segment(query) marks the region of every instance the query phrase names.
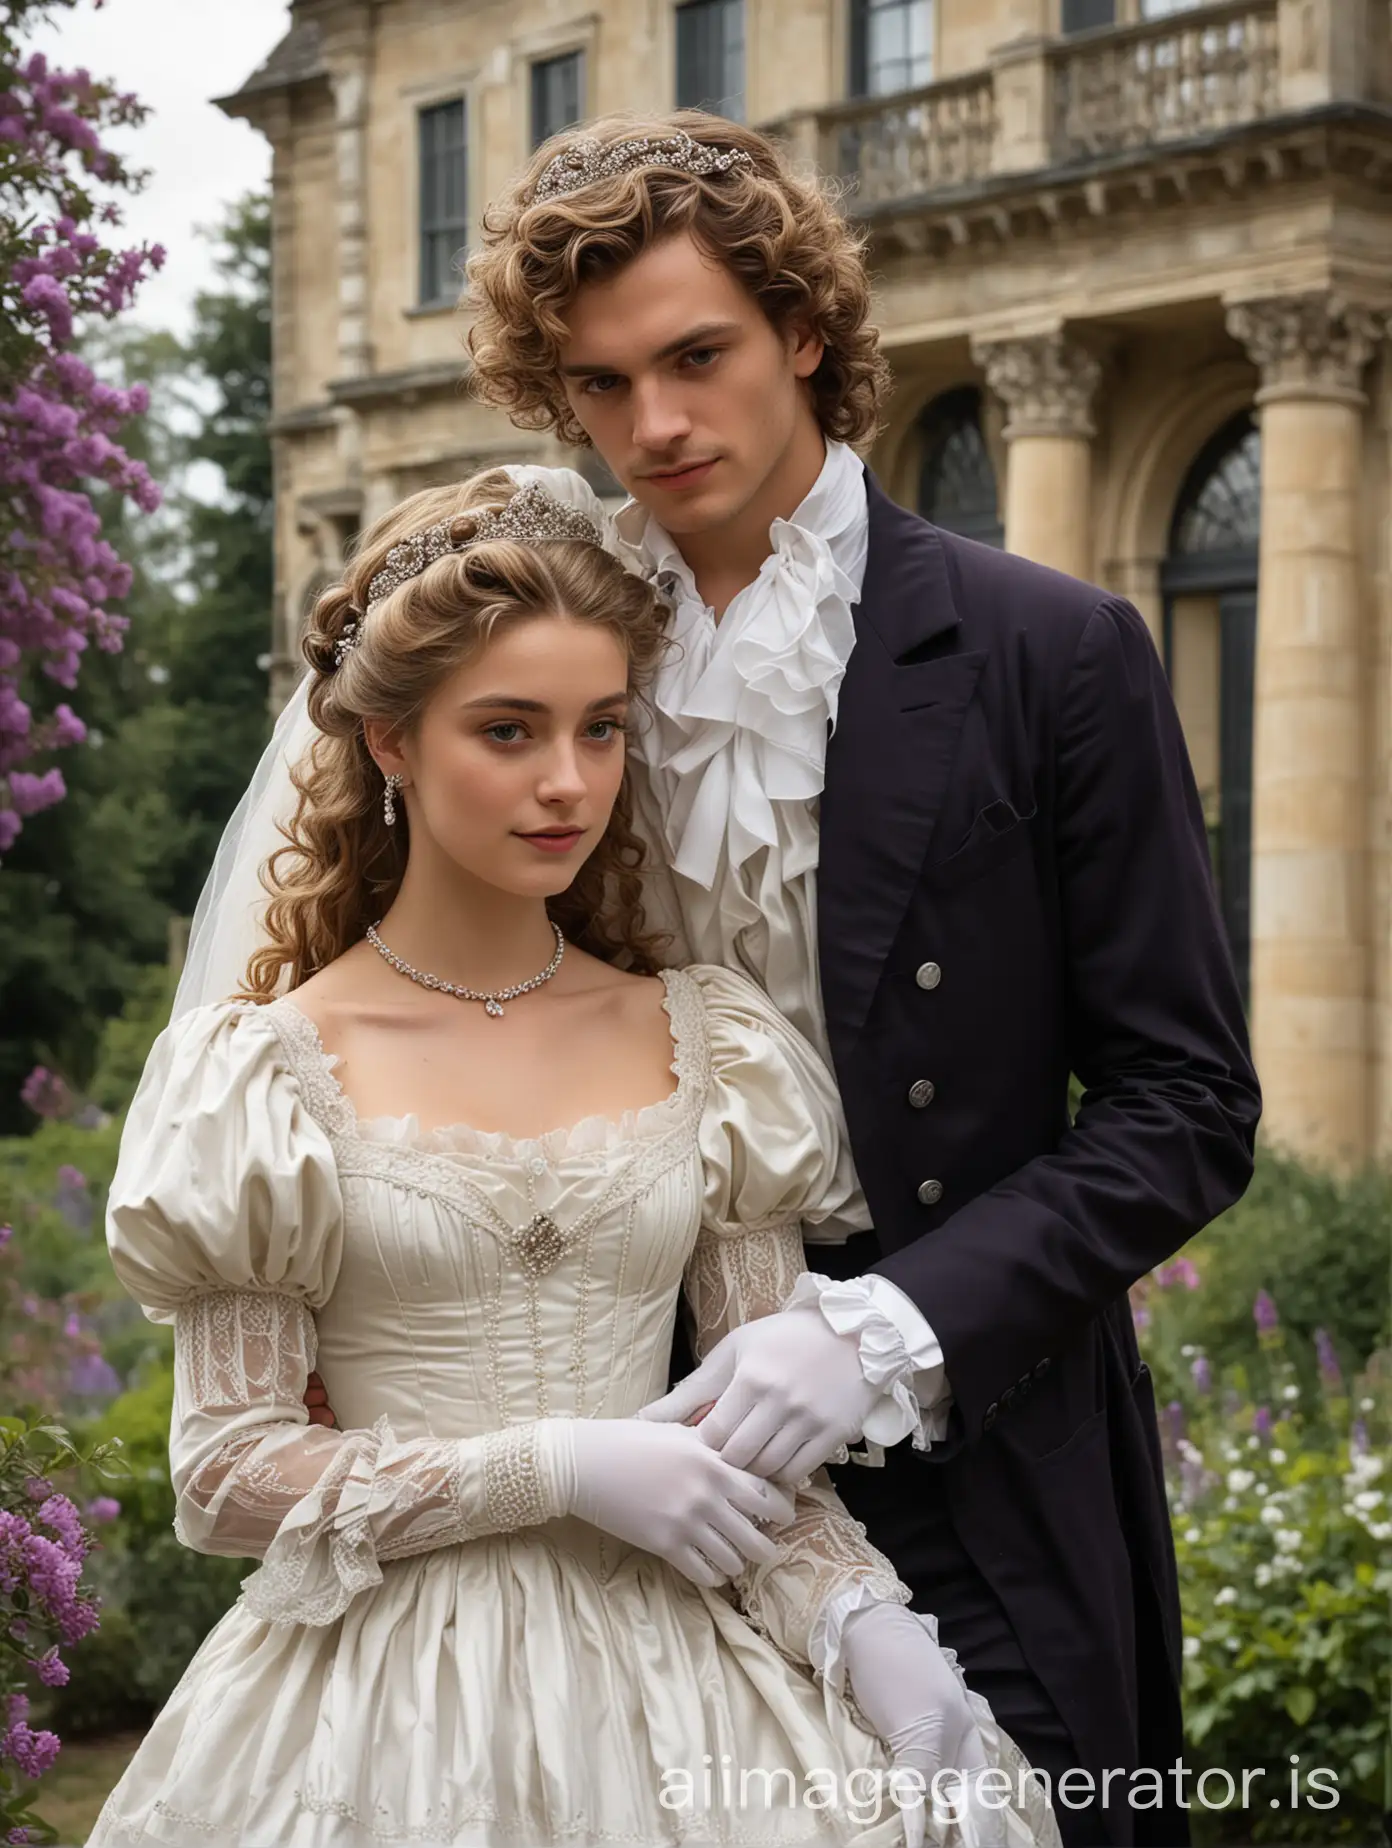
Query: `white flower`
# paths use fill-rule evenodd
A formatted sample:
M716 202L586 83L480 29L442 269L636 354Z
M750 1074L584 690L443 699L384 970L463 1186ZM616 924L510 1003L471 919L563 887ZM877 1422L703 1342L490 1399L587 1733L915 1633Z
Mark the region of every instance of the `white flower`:
M1238 1460L1241 1454L1240 1450L1235 1446L1231 1444L1225 1444L1223 1447L1223 1455L1225 1459L1230 1462L1234 1462Z
M1251 1488L1256 1479L1255 1471L1243 1468L1230 1470L1227 1476L1227 1487L1234 1495L1241 1495Z
M1392 1538L1392 1521L1365 1524L1366 1530L1372 1538L1381 1542Z
M1269 1453L1269 1459L1271 1463L1276 1465L1283 1464L1287 1459L1285 1451L1278 1447L1273 1447Z
M1301 1547L1302 1535L1297 1529L1279 1528L1275 1536L1275 1544L1279 1551L1286 1553L1291 1553L1296 1551Z
M1375 1408L1375 1400L1371 1397L1365 1397L1360 1399L1359 1404L1359 1409L1363 1412L1372 1412Z
M1300 1395L1300 1390L1298 1386L1294 1384L1288 1384L1282 1390L1282 1398L1289 1402L1297 1400Z
M1241 1646L1240 1638L1230 1636L1225 1641L1226 1648L1231 1652L1237 1652Z
M1187 1543L1196 1544L1202 1540L1202 1530L1196 1526L1192 1526L1185 1531L1184 1538Z
M1185 1657L1191 1659L1200 1653L1201 1643L1199 1638L1191 1635L1184 1638L1183 1645L1183 1653Z
M1182 1356L1186 1358L1193 1357L1198 1351L1195 1345L1191 1343L1187 1343L1182 1346L1180 1351Z
M1203 1465L1203 1452L1189 1440L1182 1437L1178 1442L1177 1447L1179 1453L1184 1460L1195 1466Z
M1382 1505L1384 1498L1382 1491L1376 1490L1370 1490L1357 1493L1353 1497L1353 1504L1356 1509L1365 1512L1370 1512Z
M1259 1588L1265 1588L1270 1582L1273 1575L1271 1565L1265 1562L1259 1562L1255 1568L1254 1577L1255 1584Z
M1234 1512L1239 1508L1240 1504L1238 1498L1232 1495L1228 1495L1224 1500L1222 1507L1225 1512Z
M1349 1470L1344 1480L1356 1488L1377 1478L1383 1471L1384 1461L1381 1455L1371 1452L1351 1457Z
M1277 1554L1271 1563L1274 1576L1298 1576L1305 1570L1300 1558L1290 1553Z
M1259 1482L1255 1485L1254 1494L1259 1498L1263 1498L1267 1496L1268 1492L1267 1486L1263 1483Z
M1247 1449L1252 1450L1259 1448L1260 1440L1254 1433L1247 1438Z
M1235 1587L1229 1585L1222 1588L1215 1594L1214 1601L1215 1606L1221 1606L1235 1603L1238 1598L1238 1593Z
M1269 1525L1279 1525L1284 1518L1284 1510L1279 1501L1273 1498L1265 1502L1260 1513L1260 1520Z

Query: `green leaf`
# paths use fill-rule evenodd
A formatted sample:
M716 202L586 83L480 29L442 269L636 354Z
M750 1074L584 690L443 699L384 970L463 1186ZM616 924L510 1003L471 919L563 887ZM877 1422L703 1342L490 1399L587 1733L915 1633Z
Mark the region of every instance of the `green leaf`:
M1300 1685L1287 1690L1284 1700L1285 1709L1295 1724L1302 1726L1308 1722L1315 1708L1316 1696L1314 1689L1306 1685Z

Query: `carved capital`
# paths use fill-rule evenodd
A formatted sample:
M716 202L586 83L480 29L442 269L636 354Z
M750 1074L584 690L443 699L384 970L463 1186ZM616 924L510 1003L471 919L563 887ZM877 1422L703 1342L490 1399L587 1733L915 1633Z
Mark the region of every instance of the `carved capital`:
M1246 301L1228 307L1227 329L1246 349L1263 374L1259 403L1277 397L1334 397L1362 401L1361 382L1364 370L1385 330L1386 316L1327 291L1314 291L1303 294Z
M1016 339L972 341L973 357L986 373L988 385L1008 408L1009 418L1004 433L1008 440L1020 435L1062 435L1089 438L1096 432L1089 412L1101 374L1100 363L1088 350L1058 334Z

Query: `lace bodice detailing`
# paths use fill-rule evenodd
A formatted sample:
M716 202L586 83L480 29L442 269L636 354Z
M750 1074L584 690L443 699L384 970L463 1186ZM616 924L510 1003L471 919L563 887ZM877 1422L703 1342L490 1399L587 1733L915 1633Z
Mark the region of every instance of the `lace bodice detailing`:
M355 1595L381 1582L382 1562L545 1521L561 1511L561 1499L547 1472L535 1425L523 1425L466 1440L396 1440L385 1417L370 1430L344 1432L307 1425L302 1399L316 1349L314 1321L303 1302L277 1292L229 1290L207 1292L181 1305L176 1317L176 1398L170 1460L178 1507L176 1530L183 1541L200 1551L261 1558L264 1564L243 1585L249 1609L264 1620L320 1625L335 1621Z
M870 1598L907 1603L911 1596L886 1557L869 1544L863 1525L854 1520L837 1496L824 1469L797 1490L795 1521L777 1533L782 1555L774 1565L750 1567L735 1584L745 1614L786 1654L834 1676L841 1623L858 1604ZM804 1267L802 1238L796 1224L730 1235L712 1227L702 1231L687 1267L685 1289L696 1354L702 1359L728 1330L782 1307Z

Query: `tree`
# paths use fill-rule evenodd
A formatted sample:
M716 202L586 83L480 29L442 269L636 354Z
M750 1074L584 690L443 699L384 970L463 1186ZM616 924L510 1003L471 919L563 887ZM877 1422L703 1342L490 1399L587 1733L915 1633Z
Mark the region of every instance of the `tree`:
M168 702L175 715L165 793L175 824L155 887L176 915L191 914L224 825L248 781L269 731L266 652L273 587L273 474L267 423L271 407L270 212L269 197L253 193L230 207L219 233L218 289L199 294L186 359L212 401L183 450L185 461L211 464L221 473L222 491L215 501L180 498L189 557L185 597L171 623L166 657Z
M140 103L85 73L52 70L43 56L23 53L22 32L75 0L0 0L0 508L0 855L13 845L27 816L49 807L65 795L64 773L54 766L39 774L20 768L37 754L83 742L87 727L51 688L74 689L85 654L119 652L125 620L107 607L130 589L130 570L103 534L91 499L79 484L91 480L151 511L160 493L147 469L115 440L123 424L147 406L143 385L120 389L98 379L74 348L81 320L111 321L129 306L144 275L164 261L159 246L111 250L98 227L119 223L119 207L94 189L129 190L140 182L102 143L103 132L144 119Z

